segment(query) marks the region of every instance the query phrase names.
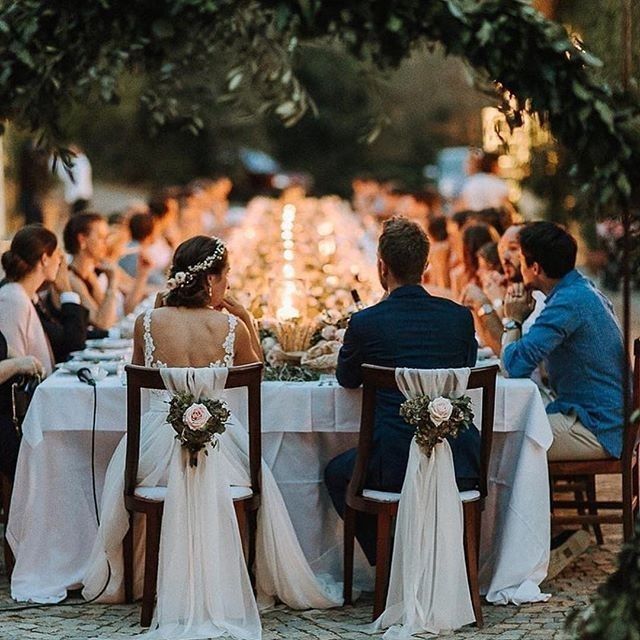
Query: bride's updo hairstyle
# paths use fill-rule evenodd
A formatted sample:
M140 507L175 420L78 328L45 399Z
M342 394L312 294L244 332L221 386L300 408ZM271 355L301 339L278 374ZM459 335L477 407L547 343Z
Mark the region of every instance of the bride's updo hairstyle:
M165 300L165 306L180 306L193 308L204 307L209 303L210 297L207 280L207 275L221 275L227 264L228 257L226 248L223 242L218 238L199 235L182 242L176 249L169 275L168 284L169 292Z
M38 224L32 224L24 227L16 233L8 250L2 254L1 262L7 280L13 282L19 281L33 271L44 254L51 256L57 248L57 238L51 231Z

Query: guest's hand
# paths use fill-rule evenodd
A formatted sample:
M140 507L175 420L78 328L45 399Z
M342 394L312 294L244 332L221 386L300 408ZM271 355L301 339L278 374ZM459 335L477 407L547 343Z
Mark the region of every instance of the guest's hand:
M491 304L491 302L485 293L478 285L470 283L464 289L461 302L464 306L468 307L476 311L485 304Z
M225 309L231 314L236 316L240 319L244 321L250 321L251 317L248 311L237 299L230 295L226 295L223 299L221 306L221 308Z
M114 289L118 286L119 282L119 272L118 267L115 263L109 262L104 262L99 265L100 269L107 277L110 288Z
M73 291L72 290L70 281L68 265L65 259L62 259L55 279L53 282L53 286L55 290L58 294L65 292Z
M505 276L496 271L488 271L479 274L480 279L483 290L490 301L500 300L504 301L507 289L507 284Z
M521 324L527 319L535 307L535 301L529 291L527 291L522 283L513 283L508 290L505 299L504 309L505 317L514 319Z
M14 362L17 374L32 375L44 376L44 368L41 362L34 356L15 357Z

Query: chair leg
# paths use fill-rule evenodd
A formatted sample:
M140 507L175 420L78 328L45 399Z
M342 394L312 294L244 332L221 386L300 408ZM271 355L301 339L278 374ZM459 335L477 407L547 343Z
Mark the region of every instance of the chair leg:
M585 504L584 495L582 489L576 489L574 492L574 499L576 503L576 510L578 515L585 515L585 510L584 506ZM583 524L582 529L588 532L589 530L589 525ZM585 485L588 485L588 481L587 478L580 478L580 481L585 483Z
M588 504L589 515L598 515L598 510L596 504L596 487L595 476L590 476L586 478L586 489ZM601 526L598 522L592 525L597 544L602 545L604 541Z
M145 567L142 605L141 618L141 627L150 627L153 615L157 585L157 581L159 558L159 550L161 527L161 510L150 510L146 515Z
M10 579L15 563L15 559L7 539L7 530L9 518L9 514L13 484L9 478L3 474L0 474L0 497L3 514L2 522L4 523L4 538L3 542L4 552L5 572L6 576Z
M133 603L134 599L133 589L134 557L134 514L129 511L129 527L123 542L124 585L124 592L125 602L129 604Z
M238 525L244 558L246 563L248 564L247 531L248 528L247 523L247 510L244 501L234 501L234 508Z
M383 612L385 608L389 577L391 553L391 526L392 516L385 510L383 509L378 512L377 525L376 558L376 567L373 620L376 620Z
M257 510L251 510L248 514L248 565L251 583L254 590L254 592L256 587L255 574L256 545L257 529Z
M352 604L352 599L354 560L354 549L355 533L356 511L345 505L344 522L344 535L343 558L343 596L344 604L348 605Z
M480 526L481 511L479 502L463 504L464 522L464 547L468 581L473 610L475 615L477 628L483 628L483 618L479 588L478 570L479 558Z
M634 537L634 517L632 500L633 502L633 479L626 476L623 472L622 481L622 498L623 532L623 538L624 542L628 542Z

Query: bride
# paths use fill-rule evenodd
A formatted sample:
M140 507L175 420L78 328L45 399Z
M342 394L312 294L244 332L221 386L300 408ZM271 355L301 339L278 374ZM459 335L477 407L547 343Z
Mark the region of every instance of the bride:
M168 283L170 290L162 307L148 311L137 319L135 327L133 363L153 367L226 367L259 362L260 342L248 312L226 293L229 264L226 248L220 239L198 235L182 243L176 250ZM265 609L277 599L294 609L327 608L342 604L341 586L324 577L314 575L300 547L280 492L269 468L262 462L262 500L258 515L256 558L256 586L258 607ZM123 503L126 436L117 447L107 470L101 505L100 526L83 581L83 597L101 602L122 602L124 597L122 544L128 528L128 515ZM174 447L180 447L166 422L167 404L152 397L149 410L141 419L139 484L146 487L166 486ZM222 458L226 485L249 485L247 431L233 416L220 438L218 450ZM172 584L167 572L159 578L158 603L154 624L163 633L162 603L178 599L189 600L184 594L218 590L220 567L213 566L208 576L206 569L212 562L210 557L197 557L198 545L194 545L196 557L189 560L204 568L198 585ZM175 613L170 630L171 637L213 637L225 632L240 637L252 637L235 628L221 632L216 620L199 621L198 628L186 622L198 603L184 602L189 614ZM138 599L142 594L144 529L142 519L135 527L134 596ZM237 538L237 524L231 512L232 523L219 521L221 528L232 526L230 537ZM166 502L162 537L169 525ZM163 573L163 539L161 543L160 577ZM195 514L204 523L210 513ZM178 505L178 509L188 511L189 505ZM168 599L162 588L171 589ZM221 531L206 531L213 537ZM232 594L230 598L241 599L240 594ZM254 609L253 594L248 588ZM206 484L204 491L213 490Z

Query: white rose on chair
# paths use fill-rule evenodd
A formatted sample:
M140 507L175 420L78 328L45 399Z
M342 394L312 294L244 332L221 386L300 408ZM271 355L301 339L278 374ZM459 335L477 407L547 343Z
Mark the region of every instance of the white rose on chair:
M194 431L199 431L204 429L212 416L207 407L199 403L195 403L187 408L183 415L183 422L188 428Z
M428 409L431 419L436 426L439 426L440 424L449 420L453 410L453 403L447 398L441 396L432 400L428 405Z

